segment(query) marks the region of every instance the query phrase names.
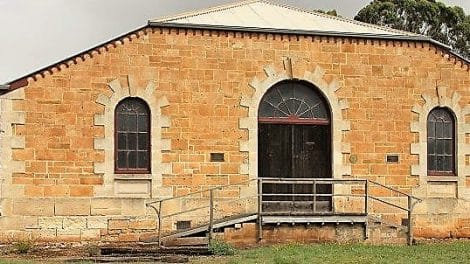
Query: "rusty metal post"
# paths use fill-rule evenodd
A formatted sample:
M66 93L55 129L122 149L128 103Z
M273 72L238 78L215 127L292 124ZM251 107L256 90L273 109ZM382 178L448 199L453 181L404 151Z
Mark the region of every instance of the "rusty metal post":
M369 182L367 179L365 182L365 195L364 200L365 198L364 205L364 212L367 217L368 213L368 208L369 192Z
M316 211L316 205L317 199L316 184L316 180L313 180L313 212L315 215Z
M412 198L411 196L408 196L408 232L408 245L413 245L413 232L412 227L413 229L412 218L412 213L413 209Z
M214 217L213 213L214 209L213 192L213 189L211 189L210 192L210 197L209 206L210 210L209 215L209 242L212 240L213 236L213 223Z
M369 180L366 180L365 183L365 187L364 206L364 212L367 218L366 219L364 226L364 236L366 240L369 239L369 230L368 219L368 215L369 209L368 211L369 202L368 204L369 196Z
M162 236L162 231L161 233L162 227L162 201L159 201L158 218L158 246L160 247L162 244L162 240L161 242Z
M262 192L262 179L258 179L258 242L262 240L263 236L262 221L262 205L263 201Z

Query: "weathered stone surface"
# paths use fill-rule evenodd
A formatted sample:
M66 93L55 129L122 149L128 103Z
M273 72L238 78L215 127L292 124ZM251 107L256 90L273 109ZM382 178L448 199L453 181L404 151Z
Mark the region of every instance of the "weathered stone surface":
M87 228L90 229L107 229L108 227L108 217L87 217Z
M82 230L87 228L87 219L83 217L65 217L63 220L63 229L70 229L74 230L78 229L82 229Z
M129 227L130 220L128 219L109 219L108 222L108 229L111 230L117 229L121 230L124 229L128 229Z
M453 182L449 182L451 183L428 183L428 197L431 198L457 198L457 183Z
M71 198L67 199L60 199L56 200L55 205L55 215L62 216L85 216L90 215L90 199L74 199Z
M13 215L32 216L54 216L54 203L52 199L18 199L13 201Z
M41 217L38 219L39 223L39 228L44 229L59 229L63 228L63 218L61 217Z
M363 241L364 237L364 230L362 225L356 225L342 224L337 226L336 224L327 224L323 226L319 225L312 225L308 226L304 225L299 225L293 226L289 224L284 224L279 226L267 226L263 228L263 237L262 244L271 244L295 242L307 243L324 242L335 242L348 243L360 241ZM250 223L246 224L243 224L241 228L226 228L222 239L227 242L236 246L257 245L257 241L258 231L256 223Z
M81 241L81 230L79 229L57 229L57 239L58 241L71 242L77 242Z
M38 220L38 217L32 216L17 216L13 217L0 217L0 230L20 230L25 228L32 229L37 228L41 228L40 224Z
M91 215L121 215L122 200L121 199L109 198L96 198L91 200Z
M146 209L147 211L146 204L145 206L146 200L144 199L140 199L136 198L138 199L124 199L122 203L122 215L131 216L145 216L146 214Z
M100 229L84 229L86 230L81 230L80 236L82 241L96 241L100 240L101 236Z
M130 229L135 229L139 230L141 229L143 230L156 229L157 225L157 219L153 218L155 219L134 219L130 221L129 226Z
M33 240L37 242L56 242L57 240L57 229L53 228L40 228L42 229L31 230L31 235Z

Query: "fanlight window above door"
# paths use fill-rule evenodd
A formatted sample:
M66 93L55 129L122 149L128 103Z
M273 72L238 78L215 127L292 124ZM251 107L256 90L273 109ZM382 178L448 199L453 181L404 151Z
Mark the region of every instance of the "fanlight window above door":
M260 122L269 123L282 123L286 122L291 123L309 123L328 124L330 119L329 114L329 109L322 95L315 91L314 87L311 87L307 84L300 81L284 81L273 86L264 96L261 101L258 114Z

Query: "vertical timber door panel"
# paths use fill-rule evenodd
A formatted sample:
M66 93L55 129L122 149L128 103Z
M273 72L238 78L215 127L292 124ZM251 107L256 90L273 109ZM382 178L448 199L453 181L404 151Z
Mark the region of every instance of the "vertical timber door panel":
M289 126L269 124L259 125L259 136L260 134L259 149L260 154L259 163L259 169L260 177L269 178L292 178L292 162L291 153L292 139ZM263 187L263 193L270 194L275 194L290 193L289 185L279 184L265 184ZM276 197L272 196L267 196L264 200L274 200L287 201L292 197L286 196L280 196Z
M315 125L293 125L294 141L294 149L292 154L294 167L294 178L331 178L331 159L329 126ZM300 194L313 194L313 184L298 184L294 186L293 193ZM331 185L327 184L318 184L314 193L321 194L331 194ZM328 205L324 203L320 203L318 208L315 209L318 211L328 211ZM299 197L295 200L302 201L312 201L314 197ZM317 197L317 201L330 201L329 197Z

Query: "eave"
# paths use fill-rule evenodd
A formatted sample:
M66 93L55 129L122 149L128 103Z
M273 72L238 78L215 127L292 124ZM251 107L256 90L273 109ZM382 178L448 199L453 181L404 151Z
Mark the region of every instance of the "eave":
M285 29L269 28L243 27L219 25L193 24L189 24L165 22L155 22L149 21L149 26L154 27L165 27L181 29L192 29L207 30L226 31L237 32L254 33L277 34L312 36L335 37L343 37L364 39L388 40L422 42L427 43L440 47L459 59L470 65L470 59L462 56L452 50L451 47L424 35L405 35L383 34L354 33L348 32L325 31L303 30L295 30Z
M136 33L149 27L145 25L107 41L100 44L59 61L51 64L48 66L39 69L31 73L25 75L7 83L0 86L0 96L11 91L27 86L29 83L27 78L37 78L34 76L40 75L44 77L46 72L53 73L54 69L60 70L61 64L67 68L72 64L77 64L79 59L84 60L88 57L93 57L95 53L101 54L103 47L106 51L109 49L109 45L116 47L116 43L122 43L124 39L132 40L131 35L135 35L138 37Z
M266 28L246 27L220 26L209 25L191 24L149 22L147 25L117 37L74 55L16 79L0 86L0 95L4 94L17 89L27 86L29 83L28 79L33 77L34 81L38 75L44 77L46 73L53 74L55 70L60 71L62 66L67 68L81 60L83 60L106 51L111 47L116 47L117 43L123 43L124 38L132 42L133 36L138 38L143 30L150 28L188 29L217 31L249 33L266 34L281 34L297 36L313 36L326 37L349 38L372 40L405 41L420 43L428 43L440 50L444 53L449 55L449 60L452 56L456 61L459 59L462 65L467 64L467 70L470 70L470 60L452 51L450 47L444 44L425 36L417 35L409 35L368 34L360 33L341 32L319 31L297 30Z

